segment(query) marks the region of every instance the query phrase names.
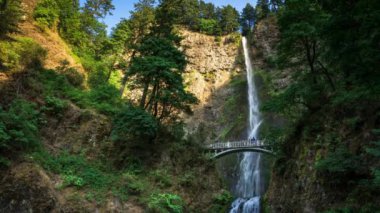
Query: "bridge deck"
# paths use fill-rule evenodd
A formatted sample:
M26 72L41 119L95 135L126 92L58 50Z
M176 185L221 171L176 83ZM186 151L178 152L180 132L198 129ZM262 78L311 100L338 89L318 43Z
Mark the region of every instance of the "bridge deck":
M264 148L269 147L264 145L263 141L257 141L241 140L243 141L239 141L223 142L206 145L206 147L205 148L209 150L220 150L231 149L250 148Z

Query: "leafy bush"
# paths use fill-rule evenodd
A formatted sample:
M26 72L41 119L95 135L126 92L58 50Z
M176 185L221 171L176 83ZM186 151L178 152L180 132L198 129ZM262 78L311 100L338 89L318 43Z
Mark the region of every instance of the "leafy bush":
M209 35L215 35L221 31L218 21L214 19L200 19L199 28L200 32L205 33Z
M38 134L39 112L35 109L35 105L24 100L20 99L12 102L8 110L3 110L0 106L0 164L8 162L4 156L17 151L30 149L38 145L39 139Z
M180 177L179 182L181 186L190 187L191 187L193 183L196 179L196 178L193 173L189 172L186 173Z
M118 196L127 197L127 192L123 184L124 178L114 171L109 170L99 162L90 162L86 160L84 156L78 155L71 155L65 152L62 153L57 156L53 156L42 150L32 155L33 159L43 166L47 170L61 176L63 181L60 188L70 187L83 188L87 189L90 194L87 198L101 202L105 200L103 199L108 192L111 192ZM115 187L120 185L120 187Z
M158 185L158 186L163 187L163 188L172 186L172 177L169 176L167 171L165 170L158 169L150 173L150 176L152 176L154 180Z
M320 171L324 171L330 173L343 175L348 173L357 171L357 170L360 166L360 160L358 156L356 156L350 152L347 148L342 145L342 146L338 147L335 151L329 153L326 157L326 158L319 160L316 164L316 169Z
M32 39L19 37L17 40L19 44L16 47L19 53L20 57L20 62L21 68L41 68L44 61L47 55L47 51Z
M0 0L0 5L2 5L0 8L0 37L4 36L5 35L10 32L14 32L17 31L18 27L18 22L20 21L22 14L21 0L16 0L8 1L8 3L4 2L7 0Z
M55 0L42 0L41 2L40 0L36 7L33 15L34 19L38 22L36 23L43 28L47 27L51 29L57 26L59 15L59 8Z
M161 194L160 193L156 194L152 194L149 199L148 206L150 211L161 213L183 213L184 203L181 197L177 195L173 194L165 193Z
M68 105L68 102L54 97L52 96L49 96L45 97L45 106L41 108L41 110L55 116L61 117L63 116L63 112L67 109Z
M139 195L145 191L146 187L145 183L140 180L136 179L128 183L127 188L129 193L133 195Z
M60 66L56 67L57 71L65 76L69 83L76 87L78 87L82 85L84 81L84 75L79 72L78 70L73 67L68 66L71 64L66 60L64 60L60 62Z
M15 41L9 42L11 41L0 41L0 69L3 69L5 71L21 71L27 68L41 68L47 53L42 47L33 40L29 38L17 37Z
M214 201L213 204L210 209L210 212L228 212L230 205L233 200L233 198L231 194L227 191L222 191L222 192L218 194L214 197Z
M116 117L113 123L112 139L115 141L125 141L129 139L133 139L137 138L141 141L149 141L154 138L157 133L158 129L158 124L156 119L151 115L142 109L134 107L130 105L121 110L121 111Z

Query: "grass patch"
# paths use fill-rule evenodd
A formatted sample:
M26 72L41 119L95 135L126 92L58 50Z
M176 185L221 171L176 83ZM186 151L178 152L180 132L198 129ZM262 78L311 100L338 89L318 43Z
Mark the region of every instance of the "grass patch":
M123 102L120 97L118 89L114 86L109 84L103 84L96 87L88 90L84 90L75 86L71 84L66 75L60 74L53 70L39 70L36 74L33 84L39 83L40 92L47 96L58 97L58 98L70 100L80 107L94 109L99 112L103 114L109 115L113 115L123 106Z
M86 191L86 199L100 203L104 202L108 195L113 195L123 199L127 199L129 192L127 191L128 187L127 179L120 172L109 170L107 166L99 162L94 161L90 162L86 160L84 156L78 155L74 155L64 152L56 156L51 155L45 151L40 151L32 154L33 159L41 165L45 169L50 172L60 175L62 182L57 188L62 189L68 187L72 187Z

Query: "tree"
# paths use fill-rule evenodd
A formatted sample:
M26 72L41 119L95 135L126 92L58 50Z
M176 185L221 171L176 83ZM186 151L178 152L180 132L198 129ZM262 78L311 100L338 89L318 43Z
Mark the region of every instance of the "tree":
M217 32L220 32L219 24L217 20L213 19L202 19L204 18L200 19L199 28L200 32L205 33L209 35L215 35L219 33Z
M186 64L186 60L183 53L178 50L173 44L173 42L164 38L152 37L147 37L140 46L139 49L140 56L133 59L131 66L128 71L127 76L132 80L131 85L131 89L138 89L142 90L142 93L139 106L149 112L160 121L173 121L178 113L183 112L190 112L190 105L196 103L196 98L191 94L185 91L183 81L182 74Z
M231 33L237 31L239 27L239 13L235 8L230 5L227 5L220 10L220 25L224 33Z
M4 36L8 33L17 31L17 26L19 21L20 21L22 14L21 4L21 0L0 0L0 36Z
M199 9L200 15L199 13L200 18L206 19L210 19L217 20L216 8L215 8L214 4L210 3L206 3L202 0L201 0L199 4Z
M341 74L341 80L346 82L346 89L352 88L352 84L362 87L362 91L375 91L379 84L379 79L378 69L380 66L380 54L379 50L380 38L380 2L375 0L364 0L354 1L349 3L342 0L331 2L324 0L320 4L322 9L329 15L322 34L328 48L324 48L325 52L323 59L328 63L327 66L331 68L331 72Z
M248 3L243 10L241 17L241 19L242 33L243 35L247 35L253 29L255 18L255 10L253 6Z
M58 5L59 9L59 16L58 29L61 36L67 41L71 44L77 47L84 47L88 42L88 36L83 33L82 30L81 18L79 0L57 0Z
M180 9L179 24L183 24L189 26L191 30L192 29L196 30L198 26L199 20L199 4L198 0L182 0L181 4L180 5Z
M270 0L270 7L271 11L276 12L278 12L279 8L283 6L284 6L285 2L285 0Z
M264 18L268 16L270 11L269 4L269 0L258 0L257 3L255 13L256 11L256 21L262 20Z
M134 5L135 10L131 12L131 16L129 20L124 22L128 27L130 31L130 36L128 36L128 40L125 42L125 46L124 53L130 55L130 61L133 60L137 52L137 48L144 38L146 36L151 32L153 26L155 21L155 17L154 0L141 0ZM125 87L128 80L126 76L122 81L120 91L121 97L124 93ZM129 68L129 65L125 66Z
M112 0L87 0L84 6L84 11L85 11L95 18L97 19L102 18L104 18L107 14L111 14L111 11L114 10L114 5L112 4Z

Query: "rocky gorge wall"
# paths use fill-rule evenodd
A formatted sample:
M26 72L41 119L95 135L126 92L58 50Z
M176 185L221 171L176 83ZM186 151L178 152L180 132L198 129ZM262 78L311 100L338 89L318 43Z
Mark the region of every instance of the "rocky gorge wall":
M182 31L182 35L184 39L182 43L185 53L189 62L186 68L185 78L187 85L187 89L195 95L199 100L199 104L193 107L194 114L190 116L185 117L186 128L188 136L193 137L198 143L208 143L213 142L231 137L238 137L246 126L241 123L246 121L244 116L247 112L246 107L245 81L244 62L241 46L241 37L238 33L220 37L211 36L187 31Z
M286 128L290 130L281 144L275 145L279 151L274 161L270 173L268 188L263 200L263 212L283 213L302 212L308 213L321 212L373 212L379 202L379 196L375 194L376 190L366 185L372 177L371 169L379 165L377 161L370 157L366 151L371 145L371 141L376 141L376 137L372 130L378 128L380 121L378 111L379 103L372 103L366 106L361 103L356 103L358 107L347 106L343 105L339 107L327 104L315 111L303 114L301 119ZM256 24L253 34L250 38L251 43L254 68L259 82L260 100L264 102L270 99L272 95L280 92L292 83L291 78L291 70L279 70L276 64L276 49L280 39L280 33L274 16L270 16ZM268 112L263 112L265 122L260 131L265 137L291 123L282 117ZM319 169L320 161L329 157L329 164L323 165L329 169L333 168L329 171ZM359 163L351 159L361 159ZM362 210L360 211L349 210L350 208ZM343 154L339 150L345 147ZM339 171L331 172L338 167Z

